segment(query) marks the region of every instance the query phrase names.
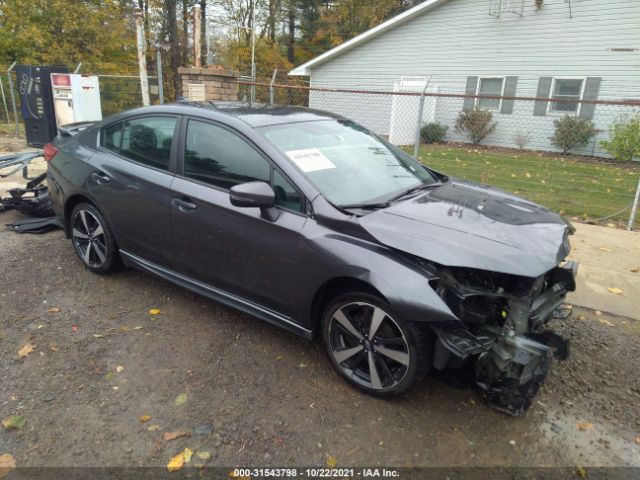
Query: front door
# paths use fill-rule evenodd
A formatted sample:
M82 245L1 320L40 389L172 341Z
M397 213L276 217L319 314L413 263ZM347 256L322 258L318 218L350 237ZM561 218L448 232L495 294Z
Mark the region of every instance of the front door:
M217 124L194 119L190 119L184 129L184 151L182 155L182 175L177 176L171 187L172 207L171 211L172 227L177 268L184 274L210 285L269 307L287 315L291 313L287 304L288 288L295 288L300 244L300 232L307 218L302 212L304 203L300 194L278 170L240 134ZM273 222L262 218L259 208L243 208L230 205L229 190L232 186L249 181L264 181L273 185L281 215Z
M178 130L178 116L157 116L140 117L106 127L101 133L101 146L96 154L89 161L92 170L88 176L89 190L114 231L120 249L149 261L168 267L172 265L172 253L170 219L170 187L174 177L170 167L171 162L174 136Z

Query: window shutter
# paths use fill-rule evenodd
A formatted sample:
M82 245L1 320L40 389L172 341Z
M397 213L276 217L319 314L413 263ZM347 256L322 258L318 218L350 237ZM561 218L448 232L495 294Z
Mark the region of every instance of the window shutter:
M518 78L517 76L507 76L505 80L504 93L503 95L506 97L513 97L516 95L516 91ZM505 114L513 114L515 100L502 100L502 104L500 113Z
M478 76L467 76L467 82L465 91L465 95L470 95L475 96L477 91ZM475 105L475 98L464 98L464 104L463 109L466 111L473 109Z
M583 100L597 100L599 92L601 81L601 77L587 77L583 95ZM578 117L586 119L593 119L596 106L595 104L581 104L580 113Z
M540 77L536 96L539 98L550 98L551 90L553 79L552 77ZM547 111L548 101L539 100L535 102L534 106L534 110L533 114L536 116L545 116Z

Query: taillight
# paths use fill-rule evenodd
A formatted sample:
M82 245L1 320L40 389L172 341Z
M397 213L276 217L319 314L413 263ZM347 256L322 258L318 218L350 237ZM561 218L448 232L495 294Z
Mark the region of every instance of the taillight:
M43 156L46 162L50 162L53 158L58 152L58 150L53 144L49 143L48 143L44 146L43 151Z

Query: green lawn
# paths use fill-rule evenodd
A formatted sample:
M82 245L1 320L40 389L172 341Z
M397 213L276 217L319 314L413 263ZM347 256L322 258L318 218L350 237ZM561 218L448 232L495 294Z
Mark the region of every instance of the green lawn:
M626 165L571 156L565 157L533 152L505 151L494 149L474 148L470 146L424 145L420 147L419 160L431 168L449 175L492 185L553 209L571 217L579 217L584 220L591 220L613 214L632 203L640 174L640 165ZM626 224L630 213L629 209L606 221ZM636 219L636 226L640 226L640 219ZM413 149L408 147L407 152L412 153Z

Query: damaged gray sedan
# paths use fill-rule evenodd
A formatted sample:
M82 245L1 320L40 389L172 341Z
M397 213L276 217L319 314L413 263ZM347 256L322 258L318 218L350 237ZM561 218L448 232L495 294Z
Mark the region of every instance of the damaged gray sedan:
M494 408L516 415L526 410L547 375L553 357L567 358L568 343L547 328L550 319L567 317L562 307L567 292L574 291L577 264L568 261L570 225L550 210L491 187L449 178L427 167L350 120L324 112L299 108L203 103L182 103L133 110L81 128L68 127L44 152L49 165L47 179L55 210L82 263L96 273L108 273L124 265L141 269L308 338L321 336L334 369L351 384L370 394L384 396L404 392L433 369L453 375L456 369L470 375Z

